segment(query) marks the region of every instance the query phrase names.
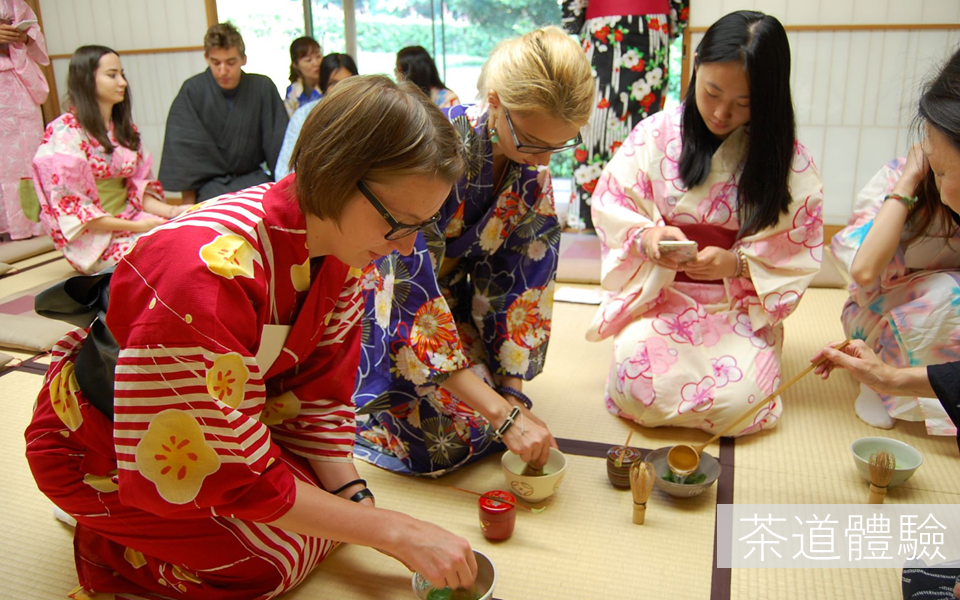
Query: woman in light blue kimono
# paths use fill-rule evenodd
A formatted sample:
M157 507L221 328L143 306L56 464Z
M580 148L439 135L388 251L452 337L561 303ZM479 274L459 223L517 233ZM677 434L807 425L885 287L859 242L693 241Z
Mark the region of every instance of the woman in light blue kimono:
M403 226L403 215L393 215L397 236L417 234L415 251L407 257L395 253L378 259L367 270L363 281L365 300L361 363L354 395L361 422L356 456L393 471L439 476L505 446L533 465L544 464L555 441L544 423L531 412L531 402L522 391L522 382L535 376L543 369L550 332L553 294L560 235L548 165L552 154L580 142L579 131L589 118L594 96L589 64L578 45L557 27L547 27L497 45L483 69L478 83L482 104L445 109L462 138L469 165L468 173L455 187L433 222Z
M841 318L847 337L863 340L886 363L900 368L939 364L960 359L960 229L957 216L942 201L933 175L920 147L916 145L907 157L892 161L881 169L860 193L848 226L832 238L831 251L854 280ZM924 421L928 434L954 436L958 430L937 398L880 394L863 384L856 402L856 413L866 424L885 429L893 428L895 420Z

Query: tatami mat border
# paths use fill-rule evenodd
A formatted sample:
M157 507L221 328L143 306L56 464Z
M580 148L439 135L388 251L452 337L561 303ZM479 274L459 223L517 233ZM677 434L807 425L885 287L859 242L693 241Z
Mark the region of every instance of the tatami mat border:
M15 276L52 263L58 261L63 260L63 256L57 256L47 260L21 269L17 268L4 275L0 275L0 279Z
M717 483L717 492L716 501L717 505L724 504L733 504L734 496L734 470L735 442L734 438L720 438L719 460L721 465L721 473ZM716 545L718 524L715 517L715 529L711 587L711 600L730 600L731 595L732 569L718 569L717 564L718 558Z
M49 366L42 363L36 362L38 358L45 356L45 353L40 353L25 360L18 365L6 368L0 372L0 377L15 372L25 372L42 376L46 374Z

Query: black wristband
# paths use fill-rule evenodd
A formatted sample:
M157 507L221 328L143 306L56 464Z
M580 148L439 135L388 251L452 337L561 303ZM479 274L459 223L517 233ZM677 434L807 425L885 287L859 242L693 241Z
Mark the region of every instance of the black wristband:
M516 419L521 413L520 408L514 406L509 415L501 426L497 430L493 431L491 435L495 441L502 443L502 437L514 423Z
M366 487L367 483L364 479L356 479L345 484L336 490L329 492L334 495L337 495L348 488L356 484L362 484Z
M528 410L532 410L533 403L531 399L519 390L508 386L501 386L497 388L498 393L504 396L508 395L511 396L525 405Z
M375 500L374 495L370 489L365 487L349 498L350 501L358 503L367 498L370 498L371 500Z

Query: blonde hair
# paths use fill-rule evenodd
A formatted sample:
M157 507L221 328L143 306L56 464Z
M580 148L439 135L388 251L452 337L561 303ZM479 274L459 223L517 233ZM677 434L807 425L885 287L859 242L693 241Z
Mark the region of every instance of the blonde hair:
M496 92L504 106L512 112L541 114L558 118L572 125L581 126L587 122L593 108L595 91L591 67L580 45L558 27L548 26L528 33L520 37L503 41L496 46L482 68L478 83L478 92L485 103L490 91Z
M346 203L357 191L356 183L361 180L386 183L395 178L411 175L427 175L451 184L459 179L466 166L463 145L455 128L437 107L415 84L408 82L397 84L383 75L352 76L337 84L309 114L294 149L290 163L291 170L297 172L296 185L297 200L303 212L337 223Z

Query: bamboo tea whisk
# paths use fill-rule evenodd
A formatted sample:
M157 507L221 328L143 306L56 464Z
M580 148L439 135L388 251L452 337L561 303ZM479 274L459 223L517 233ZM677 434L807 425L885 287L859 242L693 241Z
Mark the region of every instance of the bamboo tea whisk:
M870 487L869 504L882 504L887 491L887 487L892 477L895 466L895 457L890 453L886 451L880 451L872 454L869 459Z
M646 505L654 484L655 470L651 463L644 461L638 461L632 465L629 476L633 500L633 523L641 525L645 523L645 517Z

